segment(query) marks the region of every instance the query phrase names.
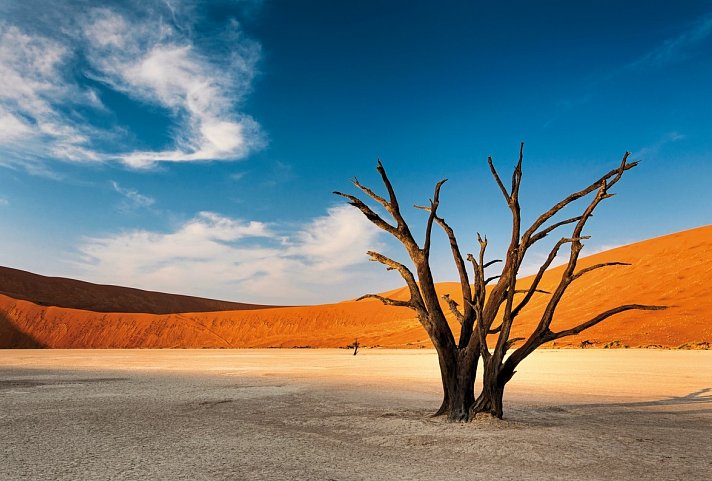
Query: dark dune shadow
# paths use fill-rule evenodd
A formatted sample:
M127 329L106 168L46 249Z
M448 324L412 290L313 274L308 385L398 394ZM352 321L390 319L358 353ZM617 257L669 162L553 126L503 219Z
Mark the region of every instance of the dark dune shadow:
M4 313L0 313L0 349L10 349L14 348L19 349L33 349L46 348L47 346L39 341L31 335L24 332L15 326L11 321L7 319Z
M43 306L53 306L86 310L98 312L127 312L161 314L189 312L210 312L228 310L254 310L278 306L260 305L210 299L151 291L112 285L100 285L72 279L44 276L16 269L0 266L0 294L16 299L24 300Z

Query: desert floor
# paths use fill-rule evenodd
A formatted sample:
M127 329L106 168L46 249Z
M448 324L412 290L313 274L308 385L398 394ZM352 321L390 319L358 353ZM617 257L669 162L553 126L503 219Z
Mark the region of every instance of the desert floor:
M0 350L0 479L80 480L85 479L390 480L503 479L530 480L712 480L712 351L602 350L558 350L537 352L526 361L508 387L504 421L483 418L462 426L427 417L439 405L440 387L436 355L432 350L391 350L367 349L354 356L347 350Z

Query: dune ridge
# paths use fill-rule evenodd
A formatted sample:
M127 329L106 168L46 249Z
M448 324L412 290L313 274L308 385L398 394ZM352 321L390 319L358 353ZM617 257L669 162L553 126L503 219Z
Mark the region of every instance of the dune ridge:
M377 300L351 301L325 305L161 314L93 311L42 305L0 294L0 332L14 332L44 347L59 348L197 348L300 347L345 347L357 337L363 346L400 347L429 347L431 342L409 309L384 306ZM552 347L578 347L584 344L591 347L677 347L686 343L712 343L712 298L708 293L712 272L712 226L705 226L613 249L581 259L579 268L602 262L619 261L633 264L594 271L574 283L564 297L552 325L554 330L564 329L584 321L608 308L627 303L662 304L670 307L663 311L630 311L619 315L577 336L560 340ZM547 296L542 294L535 297L514 326L511 337L524 336L533 328L546 304ZM543 290L553 289L563 266L547 271L541 284ZM449 293L456 300L459 296L457 283L438 284L441 293ZM0 347L18 347L12 336L1 336ZM406 295L404 288L389 292L394 297ZM532 281L530 277L519 280L520 287L525 287Z
M192 296L165 293L112 285L101 285L78 280L59 277L49 277L7 267L0 266L0 294L17 299L26 300L39 305L88 310L98 312L122 312L164 314L182 312L201 312L250 309L258 309L270 306L209 299Z

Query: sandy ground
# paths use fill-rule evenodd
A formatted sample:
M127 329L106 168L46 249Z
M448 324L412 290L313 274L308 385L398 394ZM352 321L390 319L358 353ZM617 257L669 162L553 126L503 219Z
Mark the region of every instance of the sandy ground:
M508 389L504 421L482 418L462 426L427 417L440 404L436 355L431 350L403 351L367 349L354 356L347 350L28 350L0 351L0 480L40 479L57 480L135 479L336 480L446 480L450 479L585 480L712 480L712 351L594 350L559 350L538 352L525 362Z

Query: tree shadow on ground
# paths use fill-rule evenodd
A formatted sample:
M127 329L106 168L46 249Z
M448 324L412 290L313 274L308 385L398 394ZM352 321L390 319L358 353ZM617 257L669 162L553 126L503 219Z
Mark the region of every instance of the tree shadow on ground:
M626 408L626 411L637 408L691 407L696 405L697 409L667 410L658 411L667 414L712 414L712 387L706 387L682 396L671 396L658 399L644 401L599 403L579 404L571 404L560 407L573 410L605 408ZM646 409L645 412L654 412Z

